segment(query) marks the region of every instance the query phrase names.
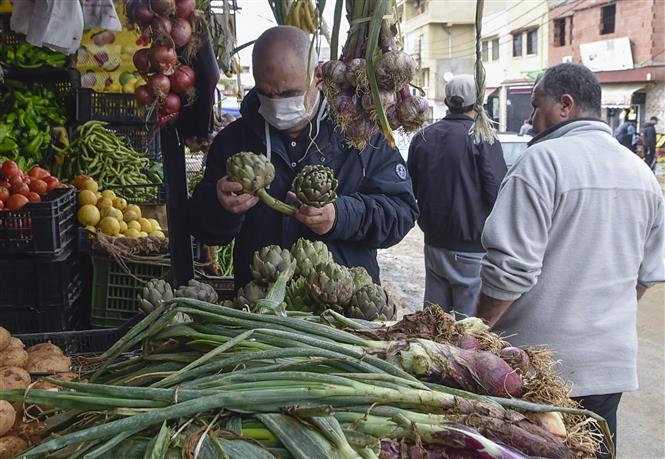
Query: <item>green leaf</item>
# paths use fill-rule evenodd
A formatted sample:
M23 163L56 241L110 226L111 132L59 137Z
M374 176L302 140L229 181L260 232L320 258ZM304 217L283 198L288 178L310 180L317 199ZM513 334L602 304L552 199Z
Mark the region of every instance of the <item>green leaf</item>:
M156 436L149 442L144 455L144 459L164 459L166 458L173 433L173 429L169 428L166 421L164 421L157 436Z

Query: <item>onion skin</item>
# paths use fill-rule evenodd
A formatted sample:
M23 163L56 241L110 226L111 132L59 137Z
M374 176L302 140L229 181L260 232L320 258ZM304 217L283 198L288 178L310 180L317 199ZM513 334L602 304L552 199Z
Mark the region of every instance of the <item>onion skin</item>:
M392 130L398 130L401 126L396 105L393 105L386 110L386 118Z
M152 76L148 79L147 85L150 90L154 96L161 100L162 100L169 94L171 87L170 79L165 75L159 73Z
M169 16L175 14L176 10L175 0L150 0L151 7L154 12L159 15L164 16Z
M333 85L342 86L347 84L346 75L347 67L345 63L337 60L338 61L327 61L322 65L321 70L323 76L324 82L328 85Z
M527 373L530 367L530 359L527 353L523 349L516 347L505 347L499 352L499 356L510 365L513 369L518 370L523 374Z
M375 71L378 87L382 89L393 91L406 85L415 77L415 73L417 66L415 59L408 54L402 51L390 51L383 54L377 63Z
M166 116L179 112L182 104L180 98L177 94L171 92L167 94L164 100L160 106L160 114Z
M133 62L136 68L140 73L145 74L150 72L151 68L149 56L149 48L142 48L135 52L133 56Z
M465 334L463 335L458 335L453 338L451 342L455 346L465 350L481 350L481 345L480 341L471 335Z
M165 75L171 75L174 73L177 62L177 56L174 48L159 45L151 47L149 53L149 58L151 66L158 70Z
M408 87L406 90L407 97L404 96L404 89L400 91L398 110L398 116L401 124L408 133L419 129L423 126L428 109L428 103L426 98L418 96L411 96L408 92Z
M345 75L347 83L353 87L363 89L368 88L367 69L366 60L361 58L354 58L348 63Z
M150 89L147 85L138 85L135 90L135 97L138 103L143 106L149 105L153 103L156 99L154 95Z
M176 16L180 18L189 18L194 13L196 8L196 4L195 0L176 0Z
M179 48L186 45L191 39L192 35L192 27L190 23L187 19L177 18L172 24L172 26L170 34L177 48Z
M175 69L174 74L169 77L171 84L171 90L177 94L182 94L187 92L194 87L196 80L196 76L192 68L185 65L181 65Z
M520 398L524 392L523 382L521 376L514 370L502 359L488 352L478 351L462 350L460 353L461 360L466 368L468 368L475 377L476 383L489 395L512 398L510 397Z
M144 27L150 25L155 16L151 9L145 4L141 2L141 3L136 4L132 7L130 17L132 21Z
M380 91L379 94L382 106L386 109L396 104L396 96L394 92L390 91ZM365 111L372 112L376 110L373 97L371 93L365 93L362 98L362 107Z
M153 34L158 34L169 35L172 30L172 25L171 21L165 18L157 16L151 21L151 26L153 30Z

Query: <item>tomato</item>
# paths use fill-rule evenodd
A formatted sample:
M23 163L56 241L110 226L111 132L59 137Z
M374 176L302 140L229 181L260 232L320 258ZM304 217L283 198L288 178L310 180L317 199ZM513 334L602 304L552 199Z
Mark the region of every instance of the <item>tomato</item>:
M15 176L10 179L9 178L10 185L11 183L12 188L14 188L19 185L24 183L22 178L19 176Z
M3 210L4 208L4 203L1 199L0 201L0 210Z
M26 196L19 194L14 194L8 199L7 204L8 209L13 211L21 209L23 206L29 202L28 198Z
M40 202L41 200L41 198L38 193L32 191L28 193L27 197L30 202Z
M24 176L22 180L24 184L29 185L31 184L32 180L29 176L26 176L25 178Z
M35 165L29 170L28 175L33 179L42 179L50 175L49 171L45 169Z
M8 200L10 196L10 192L9 191L6 187L2 186L0 186L0 202L3 202Z
M13 188L13 192L14 194L18 194L26 196L30 193L30 189L28 185L22 183L18 185L17 185Z
M6 160L3 164L1 169L2 173L5 178L11 178L20 175L21 171L17 164L11 160Z
M49 192L56 188L60 184L59 180L55 177L51 176L46 176L43 180L47 185L47 192Z
M48 185L47 184L44 180L39 179L36 179L32 180L29 186L31 191L35 192L39 194L46 194L47 192Z

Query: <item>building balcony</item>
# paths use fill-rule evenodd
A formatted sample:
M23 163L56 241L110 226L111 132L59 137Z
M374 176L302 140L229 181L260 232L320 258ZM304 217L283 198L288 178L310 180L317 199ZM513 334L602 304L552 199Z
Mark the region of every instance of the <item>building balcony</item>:
M446 23L450 25L465 24L473 24L475 21L475 8L469 8L469 2L462 0L403 0L398 3L398 8L402 11L403 27L405 32L416 30L428 24L435 23Z

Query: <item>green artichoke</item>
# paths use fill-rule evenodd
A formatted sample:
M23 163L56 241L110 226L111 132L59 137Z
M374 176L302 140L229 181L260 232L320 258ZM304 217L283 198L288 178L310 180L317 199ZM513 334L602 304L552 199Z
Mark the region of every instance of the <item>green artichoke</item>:
M396 314L396 304L390 297L382 286L375 284L369 284L358 290L352 297L346 311L348 317L367 320L380 320L378 321L392 320Z
M296 276L307 277L312 269L320 263L333 262L333 258L325 243L321 241L311 241L300 237L293 245L291 249L291 253L296 261Z
M296 176L292 184L292 189L301 203L308 206L320 208L330 203L334 202L337 196L336 191L338 183L333 170L329 167L317 165L307 165Z
M302 276L297 279L292 279L287 286L285 298L286 308L289 311L313 312L313 308L311 306L311 301L308 300L305 288L306 281Z
M261 285L255 281L251 281L246 285L239 289L234 300L234 307L241 309L245 306L253 306L257 301L266 297L267 289L266 287Z
M305 286L306 294L313 300L322 306L337 309L342 308L348 304L353 294L353 279L348 269L335 263L321 263L314 268L309 274Z
M139 306L142 311L148 314L158 307L161 302L169 300L173 298L173 289L169 283L160 279L152 279L142 289L138 296Z
M271 245L262 248L254 253L253 260L250 268L253 278L258 282L264 284L270 284L276 281L278 277L283 271L290 280L295 271L296 262L288 249L284 249L276 245Z
M218 295L215 289L211 286L193 279L188 282L187 286L182 286L177 289L175 293L175 297L182 297L196 299L210 303L217 303L218 299Z
M269 194L265 189L273 180L275 176L275 170L274 166L265 155L261 155L250 152L240 152L228 158L226 165L228 180L242 184L244 193L255 194L266 204L273 209L291 216L295 213L295 208L280 201Z
M350 272L352 276L353 280L354 292L365 286L373 283L373 280L365 268L360 266L350 268Z

